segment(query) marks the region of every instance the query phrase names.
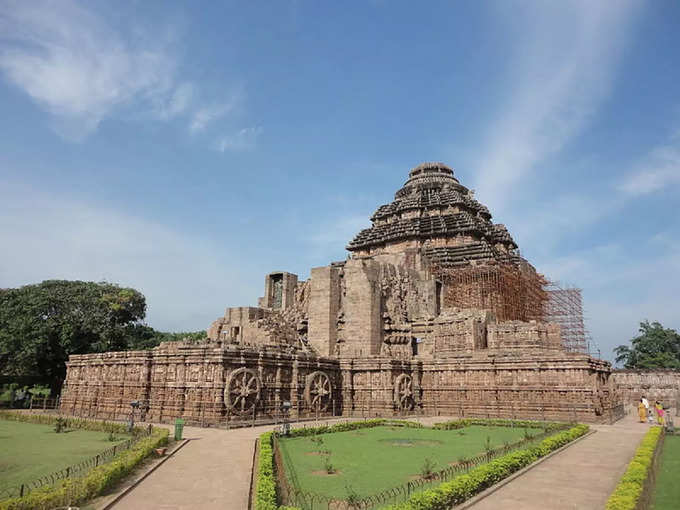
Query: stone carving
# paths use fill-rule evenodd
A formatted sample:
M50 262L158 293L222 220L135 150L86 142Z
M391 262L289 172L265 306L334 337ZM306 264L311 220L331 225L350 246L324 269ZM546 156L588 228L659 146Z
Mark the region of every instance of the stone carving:
M128 419L130 400L141 400L148 406L147 420L170 421L178 416L199 424L257 418L276 419L284 401L291 401L291 417L334 414L368 416L414 413L436 415L598 421L612 421L622 414L621 402L610 377L611 365L581 352L566 352L559 324L547 322L533 312L542 307L545 279L523 258L505 226L491 222L492 215L455 176L452 169L441 163L425 163L414 168L390 204L380 206L371 218L372 226L360 232L348 245L348 259L311 269L309 279L301 282L295 274L278 271L265 276L265 291L256 306L230 308L208 328L208 342L167 342L152 350L70 356L61 402L63 412L108 419ZM677 394L679 381L675 375L641 376L632 373L619 375L628 397ZM653 392L650 386L663 386L663 392Z
M394 402L397 408L402 411L413 409L414 404L413 383L412 377L407 374L401 374L396 379L394 385Z
M261 384L257 374L254 370L247 368L240 368L231 373L224 391L225 397L225 404L231 412L242 414L251 412L260 399Z
M325 372L317 371L310 374L307 378L307 382L305 388L305 399L310 408L314 411L322 412L327 410L331 404L332 400L332 385L329 377Z

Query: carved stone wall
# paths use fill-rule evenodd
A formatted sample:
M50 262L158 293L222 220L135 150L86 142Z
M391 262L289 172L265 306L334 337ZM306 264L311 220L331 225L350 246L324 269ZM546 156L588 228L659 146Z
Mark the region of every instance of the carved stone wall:
M135 351L71 356L67 366L67 376L62 393L61 406L63 411L78 415L111 419L126 419L130 413L130 401L137 400L143 403L142 419L164 422L181 417L191 422L204 424L246 420L253 418L264 419L278 415L283 400L291 402L293 416L329 415L341 408L341 386L337 360L320 358L299 352L287 353L271 349L251 349L226 345L205 344L196 346L168 342L151 351ZM310 375L324 373L319 402L319 392L310 387Z
M661 400L665 405L676 406L676 402L680 399L680 371L668 370L617 370L612 372L612 380L614 385L619 388L622 395L623 401L627 404L637 404L642 396L644 396L651 401Z
M610 422L620 416L617 394L609 381L609 364L578 354L566 356L545 351L531 356L519 356L510 352L479 353L443 359L403 360L386 357L372 357L330 359L299 352L286 353L273 349L252 349L230 345L166 343L153 350L70 356L61 403L62 411L76 415L108 419L127 419L130 414L130 401L137 400L142 403L141 419L167 423L179 417L196 424L225 424L230 421L269 420L279 417L282 401L290 401L293 417L342 415L349 416L399 416L411 414L546 419Z
M583 355L563 356L546 351L530 356L520 356L477 353L467 358L453 358L423 363L422 399L426 415L445 415L557 420L569 419L591 422L611 422L621 417L622 411L619 399L609 380L609 364Z

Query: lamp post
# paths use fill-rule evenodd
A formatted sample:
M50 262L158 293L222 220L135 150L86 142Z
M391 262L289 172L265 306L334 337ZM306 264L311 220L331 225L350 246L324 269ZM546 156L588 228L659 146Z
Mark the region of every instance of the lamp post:
M130 401L131 410L130 419L128 427L129 432L131 433L134 427L134 416L135 410L139 408L140 406L140 402L136 400L131 402Z
M281 403L281 409L283 416L282 431L284 435L288 436L290 431L290 425L288 417L289 417L289 412L291 408L291 402L286 400Z

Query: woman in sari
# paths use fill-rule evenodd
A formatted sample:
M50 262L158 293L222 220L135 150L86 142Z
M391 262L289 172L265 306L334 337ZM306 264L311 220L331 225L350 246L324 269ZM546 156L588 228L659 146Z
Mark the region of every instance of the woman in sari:
M641 399L638 405L638 409L639 419L641 423L645 423L647 416L647 409L645 405L644 404L643 399Z
M657 423L662 426L664 425L664 411L662 406L659 401L655 401L655 407L657 415Z

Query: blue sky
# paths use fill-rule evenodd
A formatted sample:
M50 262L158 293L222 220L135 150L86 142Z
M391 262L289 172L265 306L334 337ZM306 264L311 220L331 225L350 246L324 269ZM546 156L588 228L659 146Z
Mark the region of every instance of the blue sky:
M193 4L166 2L25 2L0 0L0 263L0 287L11 287L53 278L105 280L136 287L147 296L149 325L165 330L204 329L229 306L255 304L268 271L287 270L306 278L310 268L346 258L344 247L380 204L389 202L413 166L424 161L445 161L490 209L496 222L506 224L526 258L550 278L582 287L590 331L607 359L613 347L636 335L638 321L648 318L679 330L680 249L680 4L674 1L432 2L417 7L411 2L222 2Z

